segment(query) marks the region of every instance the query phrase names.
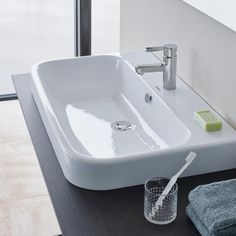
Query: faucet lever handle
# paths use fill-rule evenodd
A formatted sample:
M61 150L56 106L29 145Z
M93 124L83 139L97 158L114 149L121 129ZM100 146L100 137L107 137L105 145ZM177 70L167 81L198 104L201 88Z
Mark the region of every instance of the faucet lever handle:
M177 50L177 45L175 44L164 44L166 45L155 47L146 47L146 52L152 52L163 51L164 56L167 57L171 57L176 56Z
M164 50L164 46L160 46L156 47L146 47L146 52L152 52L159 51L163 51Z

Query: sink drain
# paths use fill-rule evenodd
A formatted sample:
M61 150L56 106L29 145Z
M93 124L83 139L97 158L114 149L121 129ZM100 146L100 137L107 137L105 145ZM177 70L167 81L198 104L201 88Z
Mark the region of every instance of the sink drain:
M135 128L134 124L133 126L129 121L116 121L112 123L111 126L113 130L118 131L127 131L131 130Z

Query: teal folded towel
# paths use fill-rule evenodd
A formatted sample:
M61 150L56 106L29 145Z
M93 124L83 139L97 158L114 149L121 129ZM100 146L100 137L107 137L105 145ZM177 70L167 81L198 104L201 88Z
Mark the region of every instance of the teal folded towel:
M190 192L188 196L190 203L186 210L187 214L201 234L203 236L225 236L227 235L236 236L236 179L232 179L234 180L230 180L204 185L199 186Z
M235 236L236 234L236 230L235 225L224 227L226 228L221 228L218 232L214 234L215 233L210 233L208 229L195 212L191 204L189 204L186 209L186 212L188 216L191 220L199 232L202 236Z

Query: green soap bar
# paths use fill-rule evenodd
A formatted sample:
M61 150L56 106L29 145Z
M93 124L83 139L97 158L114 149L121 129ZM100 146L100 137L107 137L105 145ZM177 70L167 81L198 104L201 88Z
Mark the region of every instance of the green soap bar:
M206 110L204 111L202 111L194 112L194 118L202 128L206 131L212 131L221 130L222 128L222 122L217 119L210 111Z

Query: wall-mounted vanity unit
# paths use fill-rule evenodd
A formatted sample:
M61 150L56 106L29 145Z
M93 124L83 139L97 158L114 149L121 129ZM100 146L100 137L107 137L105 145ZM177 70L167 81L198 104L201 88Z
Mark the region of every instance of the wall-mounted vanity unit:
M236 16L235 12L236 8L236 1L234 0L183 0L192 6L206 14L235 31L236 31Z

